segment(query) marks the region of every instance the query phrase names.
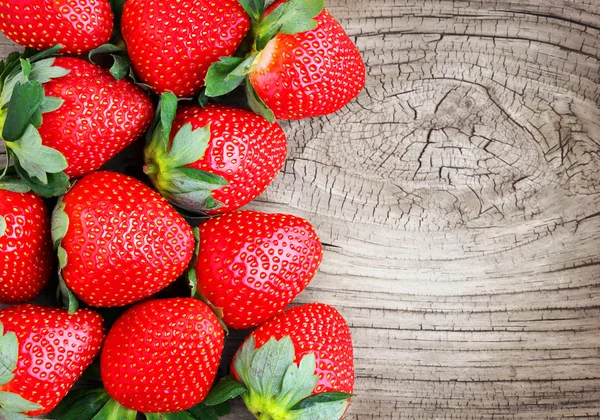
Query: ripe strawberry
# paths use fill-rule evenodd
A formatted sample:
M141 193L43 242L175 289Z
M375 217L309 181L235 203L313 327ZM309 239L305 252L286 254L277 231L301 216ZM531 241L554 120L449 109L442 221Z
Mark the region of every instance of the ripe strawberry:
M60 52L68 54L81 54L93 49L107 42L110 38L113 27L113 14L108 0L76 0L55 1L49 0L8 0L0 2L0 30L10 39L23 46L39 50L46 49L58 44L63 46Z
M4 185L0 185L0 303L15 303L27 301L35 297L46 284L51 273L52 265L52 248L50 232L50 219L43 200L32 192L15 192L4 189Z
M101 375L106 390L113 398L126 408L148 413L175 412L187 409L201 402L207 394L215 378L224 344L224 332L216 316L207 305L198 300L190 298L171 298L173 299L152 300L139 304L128 310L115 323L107 336L101 356Z
M354 369L353 350L350 331L346 322L336 309L325 304L315 303L295 307L284 312L261 326L252 333L235 355L232 365L232 375L248 388L241 395L248 408L257 418L288 419L302 418L311 419L340 419L346 410L354 386Z
M209 66L220 58L234 53L250 28L250 20L237 0L218 1L214 0L182 0L176 3L163 0L128 0L124 7L122 21L122 33L134 68L137 74L158 93L170 91L180 97L192 96L200 90Z
M194 246L194 237L191 228L161 196L136 179L115 172L100 171L88 175L76 183L62 198L55 210L52 219L53 242L59 245L58 253L63 281L79 298L90 305L104 307L127 305L156 293L171 283L184 272L192 257Z
M138 87L126 80L116 81L108 71L88 62L74 58L44 58L57 49L42 52L28 60L18 60L18 56L7 59L3 66L12 70L11 76L0 82L2 89L0 119L1 134L6 143L8 153L13 159L17 172L36 193L45 196L61 195L68 187L68 177L78 177L97 169L142 134L153 119L153 108L149 97Z
M160 136L162 125L157 130L157 134L147 147L145 155L146 163L145 170L160 193L177 206L196 213L221 213L234 210L248 203L263 192L283 166L287 150L285 133L277 123L270 123L260 116L248 111L220 105L209 105L204 108L194 105L180 108L174 120L169 151Z
M365 82L365 67L359 52L342 27L324 8L321 0L278 0L268 7L263 14L260 10L249 10L254 17L253 28L255 39L252 52L247 58L226 58L215 64L208 72L206 82L208 96L217 96L228 92L244 81L243 75L247 74L246 88L249 104L255 111L271 119L295 120L324 115L338 111L361 91Z
M43 85L47 95L62 99L64 103L57 110L44 114L44 120L39 129L43 144L59 151L65 156L69 165L64 171L71 177L78 177L97 170L110 159L143 134L153 119L153 107L149 97L141 89L125 78L117 82L110 73L100 67L82 60L73 58L56 58L53 65L68 69L69 73L65 76L51 80Z
M25 304L3 308L0 312L0 339L3 363L0 369L0 399L0 418L12 418L6 411L35 415L47 413L56 406L99 353L104 336L103 321L100 315L88 309L82 309L71 315L64 309ZM12 403L18 398L18 404L7 404L9 396Z
M283 214L272 214L250 211L238 211L205 221L200 227L200 245L196 268L198 291L215 306L223 310L223 320L229 328L247 328L258 325L278 314L305 288L317 271L323 257L322 246L314 229L309 222L299 217Z

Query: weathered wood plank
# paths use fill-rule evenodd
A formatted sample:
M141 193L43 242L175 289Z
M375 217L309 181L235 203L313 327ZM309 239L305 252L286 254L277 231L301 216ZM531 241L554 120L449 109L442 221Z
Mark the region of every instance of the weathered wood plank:
M368 67L367 88L358 98L335 116L283 124L291 144L285 169L252 208L298 214L310 219L327 245L322 269L298 302L321 301L337 306L350 322L356 347L357 396L347 417L353 419L446 418L547 418L600 416L600 159L600 3L596 0L451 1L331 0L327 6L357 42ZM242 337L232 336L228 356ZM248 419L239 408L230 418ZM5 55L7 43L0 39L0 55Z

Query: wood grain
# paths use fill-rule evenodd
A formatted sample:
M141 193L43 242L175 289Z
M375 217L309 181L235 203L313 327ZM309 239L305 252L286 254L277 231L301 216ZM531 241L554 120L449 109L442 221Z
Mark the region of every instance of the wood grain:
M347 108L327 117L283 124L289 139L288 160L280 176L250 208L303 215L314 224L327 247L321 271L297 302L319 301L335 305L350 322L355 343L357 392L347 419L454 418L599 418L600 412L600 2L596 0L449 1L435 0L330 0L326 7L343 24L364 55L368 72L367 87ZM236 334L229 339L228 357L243 336ZM238 406L231 419L249 419ZM8 52L8 42L0 39L0 56Z

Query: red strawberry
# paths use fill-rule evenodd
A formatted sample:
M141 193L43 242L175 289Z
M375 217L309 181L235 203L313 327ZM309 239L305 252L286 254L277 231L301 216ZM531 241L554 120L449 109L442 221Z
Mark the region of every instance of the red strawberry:
M234 210L248 203L263 192L283 166L287 150L285 133L277 123L270 123L260 116L248 111L220 105L209 105L204 108L194 105L180 108L174 120L169 151L158 134L152 143L147 146L145 171L150 177L160 193L176 205L195 213L221 213Z
M324 304L316 303L291 308L256 329L237 352L232 363L232 374L247 387L247 391L241 394L249 410L258 417L278 419L299 418L340 419L346 410L354 386L354 370L353 349L350 332L347 323L335 308ZM308 397L317 393L320 397Z
M7 0L0 2L0 30L10 39L23 46L39 50L46 49L58 44L63 46L60 52L72 54L81 54L108 42L113 28L113 15L108 0L67 0L63 1L43 0Z
M75 184L57 205L52 218L53 243L59 243L59 255L64 282L79 298L90 305L102 307L126 305L154 294L174 281L184 272L192 257L194 246L194 236L190 227L162 197L138 180L118 173L102 171L88 175Z
M31 192L15 192L4 189L0 184L0 268L0 303L15 303L27 301L35 297L48 281L52 267L52 248L50 232L50 220L43 199Z
M254 110L270 119L280 119L293 120L324 115L335 112L343 107L361 91L365 82L365 68L361 55L340 24L323 8L323 2L318 0L278 0L266 9L263 15L258 10L248 10L254 18L252 32L255 36L253 50L247 58L224 58L209 70L206 80L207 96L219 96L232 90L244 80L243 75L248 74L246 90L249 104Z
M196 269L198 291L214 305L223 309L223 320L229 328L247 328L258 325L281 312L306 286L318 270L323 255L322 246L314 229L309 222L299 217L283 214L269 214L251 211L238 211L205 221L200 227L200 246Z
M130 0L125 3L122 21L122 32L134 68L137 74L157 92L171 91L179 97L191 96L198 92L202 86L208 67L222 56L227 56L234 53L244 38L250 26L250 20L237 0L182 0L175 3L164 0Z
M153 108L150 99L139 87L127 80L116 81L108 71L86 61L74 58L35 58L24 61L12 56L5 61L5 66L13 70L14 75L0 82L3 86L0 106L5 108L0 114L1 134L6 143L8 153L12 156L17 172L36 193L45 196L61 195L68 187L68 177L78 177L96 170L142 134L153 119ZM43 57L51 54L54 50L39 53Z
M175 412L187 409L201 402L207 394L215 378L224 344L224 332L215 314L202 302L189 297L147 301L133 307L117 320L108 334L101 355L101 376L107 392L124 407L146 413Z
M100 315L88 309L81 309L71 316L66 310L26 304L9 307L0 310L0 322L4 328L0 338L3 364L0 370L0 402L0 417L13 418L2 411L23 412L29 415L36 415L50 412L65 395L99 353L104 336L103 321ZM15 401L14 393L20 396L19 403L11 408L6 404L7 396L3 392L10 393L11 401Z
M43 124L38 128L44 144L59 151L65 156L69 165L64 171L71 177L78 177L96 170L144 133L153 118L153 107L149 97L141 89L125 78L117 82L110 73L100 67L82 60L73 58L55 58L54 65L70 70L68 75L51 80L43 85L46 95L63 99L64 103L56 110L43 115Z

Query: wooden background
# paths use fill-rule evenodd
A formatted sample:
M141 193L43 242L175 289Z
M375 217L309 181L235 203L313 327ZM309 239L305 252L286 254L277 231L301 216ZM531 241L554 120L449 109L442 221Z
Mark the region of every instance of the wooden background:
M251 208L302 215L314 223L326 247L322 269L297 302L321 301L336 306L350 323L355 344L357 393L347 419L452 418L599 418L600 408L600 0L423 0L329 0L326 7L343 25L363 53L368 70L366 89L348 107L328 117L283 124L289 140L288 160L282 173ZM0 57L14 47L1 38ZM233 334L227 356L242 338ZM230 419L247 419L239 406Z

